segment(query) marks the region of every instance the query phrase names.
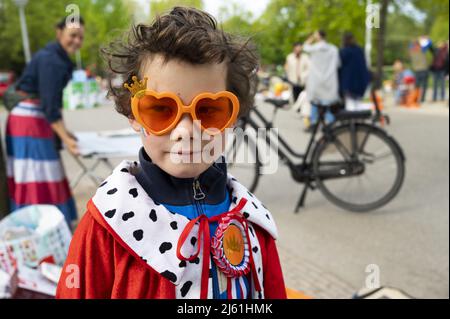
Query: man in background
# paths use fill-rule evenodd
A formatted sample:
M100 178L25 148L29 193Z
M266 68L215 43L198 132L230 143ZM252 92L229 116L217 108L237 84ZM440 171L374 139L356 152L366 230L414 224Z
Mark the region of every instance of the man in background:
M434 55L433 60L431 67L431 72L433 76L433 102L435 102L439 99L441 101L445 101L446 92L445 83L445 78L448 72L449 64L449 53L448 44L445 42L440 42L437 47L434 51Z
M421 102L424 102L426 97L426 93L428 86L429 64L427 60L427 51L432 51L432 43L430 39L426 36L421 36L412 42L409 47L409 53L411 61L412 70L414 71L416 80L416 88L421 89Z
M305 82L307 77L309 63L309 59L307 55L302 52L302 45L299 41L293 44L293 51L287 56L284 68L288 80L292 86L293 102L295 103L299 95L303 90L305 86Z

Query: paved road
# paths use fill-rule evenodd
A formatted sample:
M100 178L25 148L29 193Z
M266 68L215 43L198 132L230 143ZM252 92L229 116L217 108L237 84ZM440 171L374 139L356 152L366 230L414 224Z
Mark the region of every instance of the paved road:
M400 288L415 297L424 298L449 298L449 119L447 106L430 104L418 110L393 109L387 110L393 120L389 130L401 144L407 156L407 173L404 186L398 197L388 205L378 211L361 214L344 211L327 202L319 192L310 193L307 199L306 206L298 215L292 213L302 185L294 183L285 167L280 167L276 174L264 176L256 193L276 217L280 235L278 243L287 285L318 298L349 298L352 293L365 285L367 265L375 264L379 267L381 284ZM127 121L114 113L111 106L97 109L66 112L67 125L73 130L102 130L127 127ZM289 111L281 111L276 122L281 134L302 150L308 136L302 131L300 121ZM79 213L83 213L85 203L95 189L89 180L84 180L74 191L77 201ZM76 163L65 153L64 160L69 177L73 177L77 171ZM101 167L98 174L106 176L109 170ZM2 127L5 113L0 111Z
M355 288L364 287L366 265L375 264L379 266L382 284L401 288L415 297L426 297L449 298L449 259L448 255L449 247L448 167L449 143L448 137L449 125L448 110L433 109L428 112L424 111L407 111L401 110L389 112L393 123L389 130L397 139L403 147L407 157L407 173L404 186L398 197L387 206L375 212L360 214L343 211L326 202L320 193L315 193L308 197L307 207L298 215L291 214L292 204L297 196L295 185L287 179L287 173L282 170L279 175L261 185L260 194L272 207L276 207L278 222L281 232L280 245L300 259L304 258L321 269L325 269ZM282 188L283 196L277 196L276 192L264 193L271 183L275 183ZM303 282L295 281L295 276L292 282L301 287Z

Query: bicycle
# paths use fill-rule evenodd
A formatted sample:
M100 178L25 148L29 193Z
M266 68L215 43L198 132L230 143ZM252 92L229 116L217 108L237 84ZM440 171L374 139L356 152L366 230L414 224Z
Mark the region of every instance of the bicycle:
M373 89L372 98L375 105L375 112L369 111L342 111L336 112L342 105L325 105L315 104L319 109L319 121L312 131L305 153L300 153L295 151L281 135L274 136L271 131L277 112L288 104L288 101L268 98L264 100L275 108L272 117L269 121L256 107L252 108L248 115L238 120L237 127L246 132L249 128L256 131L260 128L266 129L270 134L266 134L263 140L269 147L278 146L277 155L283 164L287 165L294 181L305 184L294 211L297 213L304 204L308 190L319 189L326 199L344 209L356 212L366 212L382 207L393 199L399 192L403 183L405 174L405 155L397 141L392 137L380 126L391 123L389 117L381 112ZM263 167L258 146L258 140L244 134L244 138L235 138L225 152L229 171L243 182L251 192L255 191L258 185ZM236 163L235 159L243 146L252 153L253 159L252 163ZM325 113L328 109L335 112L336 121L330 124L325 123ZM376 185L369 177L369 172L375 171L376 177L381 178L381 185ZM350 182L357 182L356 190L350 190ZM364 189L362 183L369 179L369 189ZM380 145L384 153L379 154ZM257 125L259 120L263 125ZM301 161L296 163L295 158Z

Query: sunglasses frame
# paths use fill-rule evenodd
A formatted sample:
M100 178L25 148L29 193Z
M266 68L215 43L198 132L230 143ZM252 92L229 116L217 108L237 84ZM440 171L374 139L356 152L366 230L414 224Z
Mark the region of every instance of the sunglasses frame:
M155 135L163 135L174 129L184 114L189 113L194 121L197 120L201 122L197 117L195 113L195 107L199 101L206 98L216 100L219 98L224 97L228 98L232 103L233 108L231 116L224 127L218 128L219 132L216 130L211 131L210 129L201 126L201 129L212 135L222 132L236 122L240 107L239 99L232 92L226 91L222 91L215 93L204 92L195 96L190 105L184 105L179 96L171 92L163 92L159 93L152 90L142 90L135 94L131 99L131 108L135 120L149 132ZM140 115L139 103L140 99L148 94L156 99L169 98L175 101L178 107L176 116L172 123L166 128L160 131L156 131L147 126Z

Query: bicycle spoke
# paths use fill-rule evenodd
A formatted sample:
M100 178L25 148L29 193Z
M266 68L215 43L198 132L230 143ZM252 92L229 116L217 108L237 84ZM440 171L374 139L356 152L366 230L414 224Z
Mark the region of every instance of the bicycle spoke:
M393 153L389 150L385 152L380 155L374 155L374 160L378 160L385 159L390 157L394 157Z

